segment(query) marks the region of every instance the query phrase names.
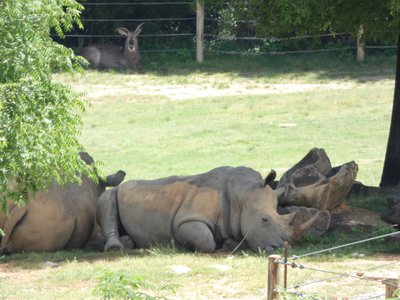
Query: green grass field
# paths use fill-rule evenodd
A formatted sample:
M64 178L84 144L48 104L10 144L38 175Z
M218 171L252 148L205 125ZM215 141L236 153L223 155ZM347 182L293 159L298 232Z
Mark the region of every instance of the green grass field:
M70 84L76 91L85 93L91 104L83 118L82 143L95 159L102 161L105 174L120 169L127 171L127 179L159 178L164 176L194 174L224 165L253 167L265 176L271 168L276 170L279 177L302 158L313 147L324 148L334 166L353 160L359 165L358 180L368 185L379 185L386 147L394 90L395 56L391 54L381 55L368 55L365 64L359 65L346 52L333 55L315 55L264 57L206 57L205 63L200 66L191 61L164 60L159 62L144 56L144 74L88 71L84 76L69 77L63 74L56 74L55 79ZM266 253L239 252L234 254L218 252L214 254L189 253L172 248L155 248L148 250L135 250L120 254L78 251L37 254L21 254L9 256L0 260L0 299L99 299L93 293L105 272L109 272L109 281L101 283L110 290L124 291L131 276L141 276L145 282L154 288L144 285L137 289L150 295L175 299L262 299L265 295L267 264ZM383 273L399 273L397 244L386 244L381 240L301 260L304 265L339 272L353 272L393 262ZM302 288L305 293L322 295L312 299L323 299L324 295L355 298L360 296L384 294L384 287L380 282L372 283L346 277ZM297 255L368 237L359 231L351 237L331 234L319 239L308 237L293 247L290 252ZM289 269L288 286L331 276L308 270ZM43 268L46 261L58 262L57 268ZM180 274L175 271L178 267L189 272ZM358 205L363 206L368 202L359 199ZM171 285L175 288L162 289Z
M341 59L334 56L306 57L277 57L270 66L261 57L259 62L254 58L239 58L235 64L235 57L209 62L204 66L169 67L162 73L150 70L143 74L89 72L83 77L67 78L61 74L58 78L68 82L79 91L86 93L92 104L84 117L84 126L81 138L83 144L94 157L104 162L104 168L107 173L117 169L125 169L128 179L147 178L200 173L221 165L247 165L265 174L272 168L277 170L279 176L298 161L313 147L325 148L334 166L353 160L359 164L359 174L357 179L370 186L379 184L386 147L394 87L394 61L392 56L372 57L371 62L361 66L348 60L341 64ZM219 63L223 72L216 69ZM231 69L227 63L232 60Z

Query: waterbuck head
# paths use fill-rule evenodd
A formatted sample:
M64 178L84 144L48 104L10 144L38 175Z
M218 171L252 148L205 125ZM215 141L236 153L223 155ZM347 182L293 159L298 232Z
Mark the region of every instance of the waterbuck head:
M140 57L138 35L142 32L143 24L145 23L141 23L136 27L135 31L130 31L124 27L121 27L117 28L118 33L126 37L125 42L125 44L123 50L123 54L125 58L129 65L134 66L138 65L139 63Z

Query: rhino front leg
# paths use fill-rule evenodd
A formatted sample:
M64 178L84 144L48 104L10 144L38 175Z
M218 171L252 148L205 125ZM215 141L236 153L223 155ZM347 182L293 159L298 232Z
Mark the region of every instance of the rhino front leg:
M119 223L119 218L117 198L117 189L115 188L106 191L100 196L97 202L97 208L96 206L97 215L96 217L98 222L102 229L106 242L104 249L104 251L112 250L116 249L123 250L124 247L120 240L119 229L118 231Z
M197 250L203 252L212 252L216 249L216 245L213 234L209 227L205 223L198 221L191 221L182 224L175 230L174 234L174 238L178 243L182 245L186 248L193 250Z

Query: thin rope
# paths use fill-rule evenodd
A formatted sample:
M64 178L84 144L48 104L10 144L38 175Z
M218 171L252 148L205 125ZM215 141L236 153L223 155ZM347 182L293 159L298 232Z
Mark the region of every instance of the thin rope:
M381 279L377 279L365 277L361 277L356 275L352 275L352 274L338 272L325 270L316 268L308 267L300 264L292 263L288 265L292 266L294 268L298 267L300 269L304 269L312 271L320 272L325 273L338 275L341 277L348 277L357 279L362 280L374 282L379 282L383 281ZM394 286L397 286L397 284L390 283L386 283L386 284ZM327 280L322 280L319 282L325 281Z
M181 36L195 36L195 34L191 33L183 33L179 34L141 34L140 37L162 37ZM101 34L97 35L81 34L76 34L72 35L65 35L65 37L110 37L121 38L121 35L103 35Z
M85 6L100 5L123 5L183 5L194 4L194 2L146 2L137 2L123 3L119 2L109 3L101 3L95 2L97 3L81 3Z
M81 21L86 22L144 22L163 21L179 21L196 20L196 18L154 18L152 19L81 19Z
M290 258L287 259L289 260L294 260L305 257L311 256L313 255L322 253L327 252L338 249L363 243L378 239L387 237L395 235L400 234L400 232L393 232L395 233L391 233L370 238L354 242L341 245L325 249L309 253L302 255L295 256L297 255L295 255Z
M386 295L384 294L380 294L378 295L372 296L368 298L364 299L365 300L374 299L378 298L383 297Z
M267 38L247 37L227 36L221 35L209 34L205 34L205 36L216 38L224 40L241 40L239 39L248 40L258 40L274 42L278 42L288 40L293 40L306 39L320 37L333 37L345 35L347 34L343 33L333 33L331 34L324 34L310 35L296 36L280 38L272 37Z
M296 54L307 53L328 52L339 51L341 50L356 49L356 47L342 47L344 48L339 48L321 49L309 50L289 51L275 51L267 52L263 51L255 52L233 51L228 51L212 50L208 50L208 53L209 52L232 55L241 54L252 55L275 55Z
M323 279L311 281L304 283L300 285L293 285L288 289L293 288L297 288L305 286L316 283L325 282L323 281L328 281L342 277L344 277L344 275L336 275L338 276L333 276ZM368 271L385 267L400 263L397 261L386 264L377 266L376 266L365 269L359 270L359 272L364 272ZM348 273L342 273L345 274L350 274Z

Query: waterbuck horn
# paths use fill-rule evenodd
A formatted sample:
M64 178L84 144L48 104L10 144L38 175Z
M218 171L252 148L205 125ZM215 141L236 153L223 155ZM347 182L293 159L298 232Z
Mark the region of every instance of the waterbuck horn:
M144 23L140 23L135 30L134 35L135 33L135 36L139 35L141 33L143 25L144 25Z

